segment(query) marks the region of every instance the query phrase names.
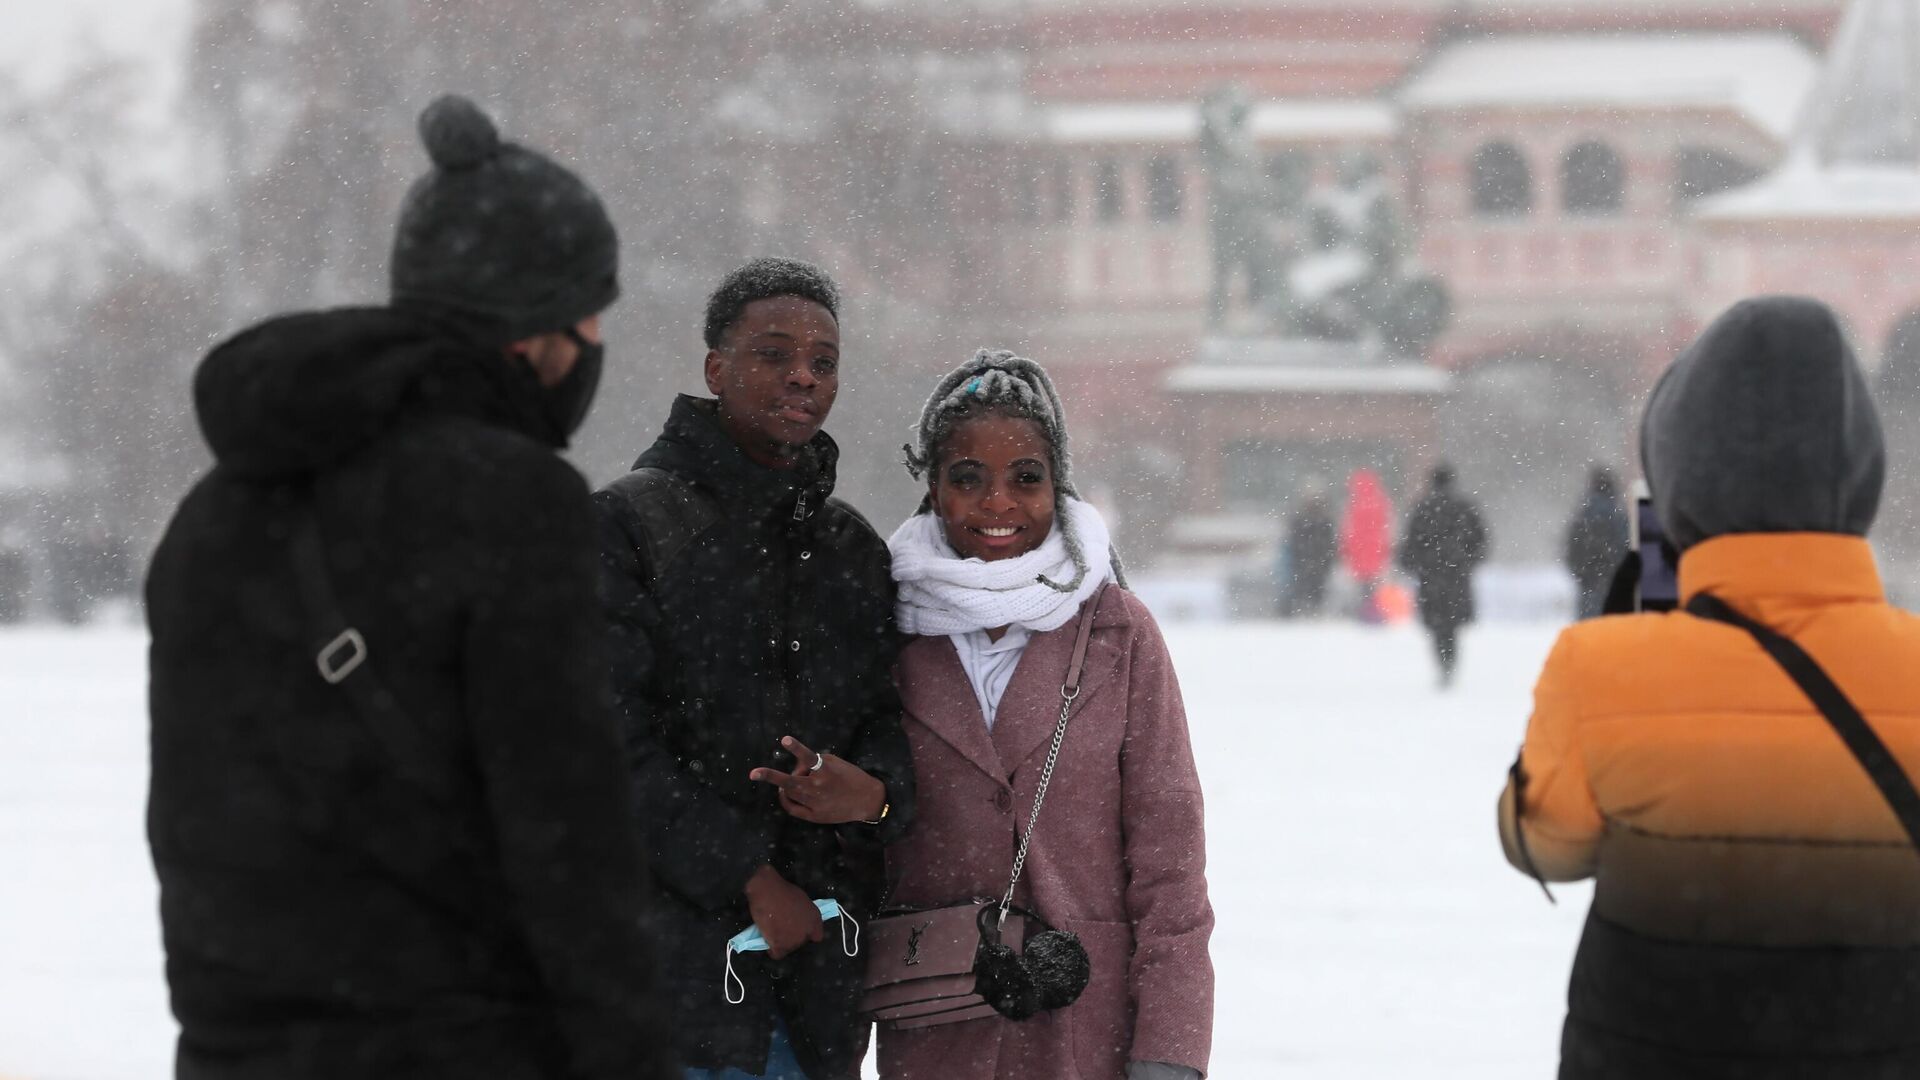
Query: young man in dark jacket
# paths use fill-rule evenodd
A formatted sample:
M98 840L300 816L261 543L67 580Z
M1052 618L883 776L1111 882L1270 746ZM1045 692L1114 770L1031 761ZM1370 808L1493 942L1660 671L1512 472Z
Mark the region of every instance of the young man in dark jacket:
M435 168L409 192L396 235L391 306L302 314L267 322L216 348L195 378L198 417L218 463L184 501L158 550L150 573L152 765L149 817L183 1080L469 1077L493 1080L651 1080L669 1075L641 930L644 868L632 834L617 731L607 706L592 507L584 480L556 455L583 417L600 374L597 314L616 297L617 238L597 197L574 175L530 150L501 142L488 118L464 99L442 98L420 118Z
M615 632L615 686L626 724L633 790L650 862L667 992L679 1050L695 1078L735 1068L748 1075L823 1080L857 1075L869 1028L856 1009L865 957L854 956L855 926L844 916L825 926L814 901L833 900L857 921L870 918L881 897L881 845L903 832L912 811L911 762L891 673L895 650L890 560L884 543L856 510L832 497L838 448L821 429L837 393L840 368L836 288L817 268L787 259L758 259L726 278L707 303L705 377L713 399L678 398L662 434L631 472L598 493L605 561L604 597ZM727 942L756 927L770 949L736 956Z

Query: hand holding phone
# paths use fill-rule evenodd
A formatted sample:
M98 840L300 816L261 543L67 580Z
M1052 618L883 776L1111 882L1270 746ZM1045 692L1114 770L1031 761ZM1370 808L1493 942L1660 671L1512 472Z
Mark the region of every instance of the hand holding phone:
M1656 510L1642 486L1635 501L1632 525L1632 546L1639 559L1639 576L1636 609L1640 611L1672 611L1678 604L1677 568L1673 550Z

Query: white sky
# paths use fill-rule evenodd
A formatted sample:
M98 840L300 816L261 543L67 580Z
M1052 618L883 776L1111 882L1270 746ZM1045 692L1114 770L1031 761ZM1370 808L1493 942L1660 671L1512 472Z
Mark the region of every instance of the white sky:
M184 48L193 0L0 0L0 68L37 86L55 78L92 44L109 53L134 57L154 65L156 88L171 92Z

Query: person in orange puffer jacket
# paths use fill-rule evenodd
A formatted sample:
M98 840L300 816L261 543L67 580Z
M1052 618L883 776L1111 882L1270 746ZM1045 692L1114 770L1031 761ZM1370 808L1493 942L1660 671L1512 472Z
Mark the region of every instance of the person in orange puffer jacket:
M1595 879L1594 900L1573 967L1559 1074L1565 1080L1607 1077L1875 1078L1920 1076L1920 857L1879 788L1805 694L1745 630L1678 611L1591 619L1563 631L1541 674L1523 749L1499 802L1499 834L1512 865L1545 880ZM1642 458L1655 506L1678 550L1681 601L1705 592L1801 645L1852 701L1910 778L1920 772L1920 619L1888 605L1865 534L1878 507L1886 464L1881 429L1861 371L1831 311L1810 299L1764 298L1741 303L1719 318L1670 368L1652 394L1642 428Z

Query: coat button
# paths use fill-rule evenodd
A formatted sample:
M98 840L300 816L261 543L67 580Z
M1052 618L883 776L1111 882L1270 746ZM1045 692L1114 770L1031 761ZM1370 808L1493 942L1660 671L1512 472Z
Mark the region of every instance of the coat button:
M803 561L810 560L812 554L810 550L805 550L800 553L799 558Z
M796 653L800 651L801 647L801 644L797 639L790 642L790 650Z
M1003 788L997 792L994 801L999 811L1003 812L1007 812L1011 810L1013 801L1011 793Z

